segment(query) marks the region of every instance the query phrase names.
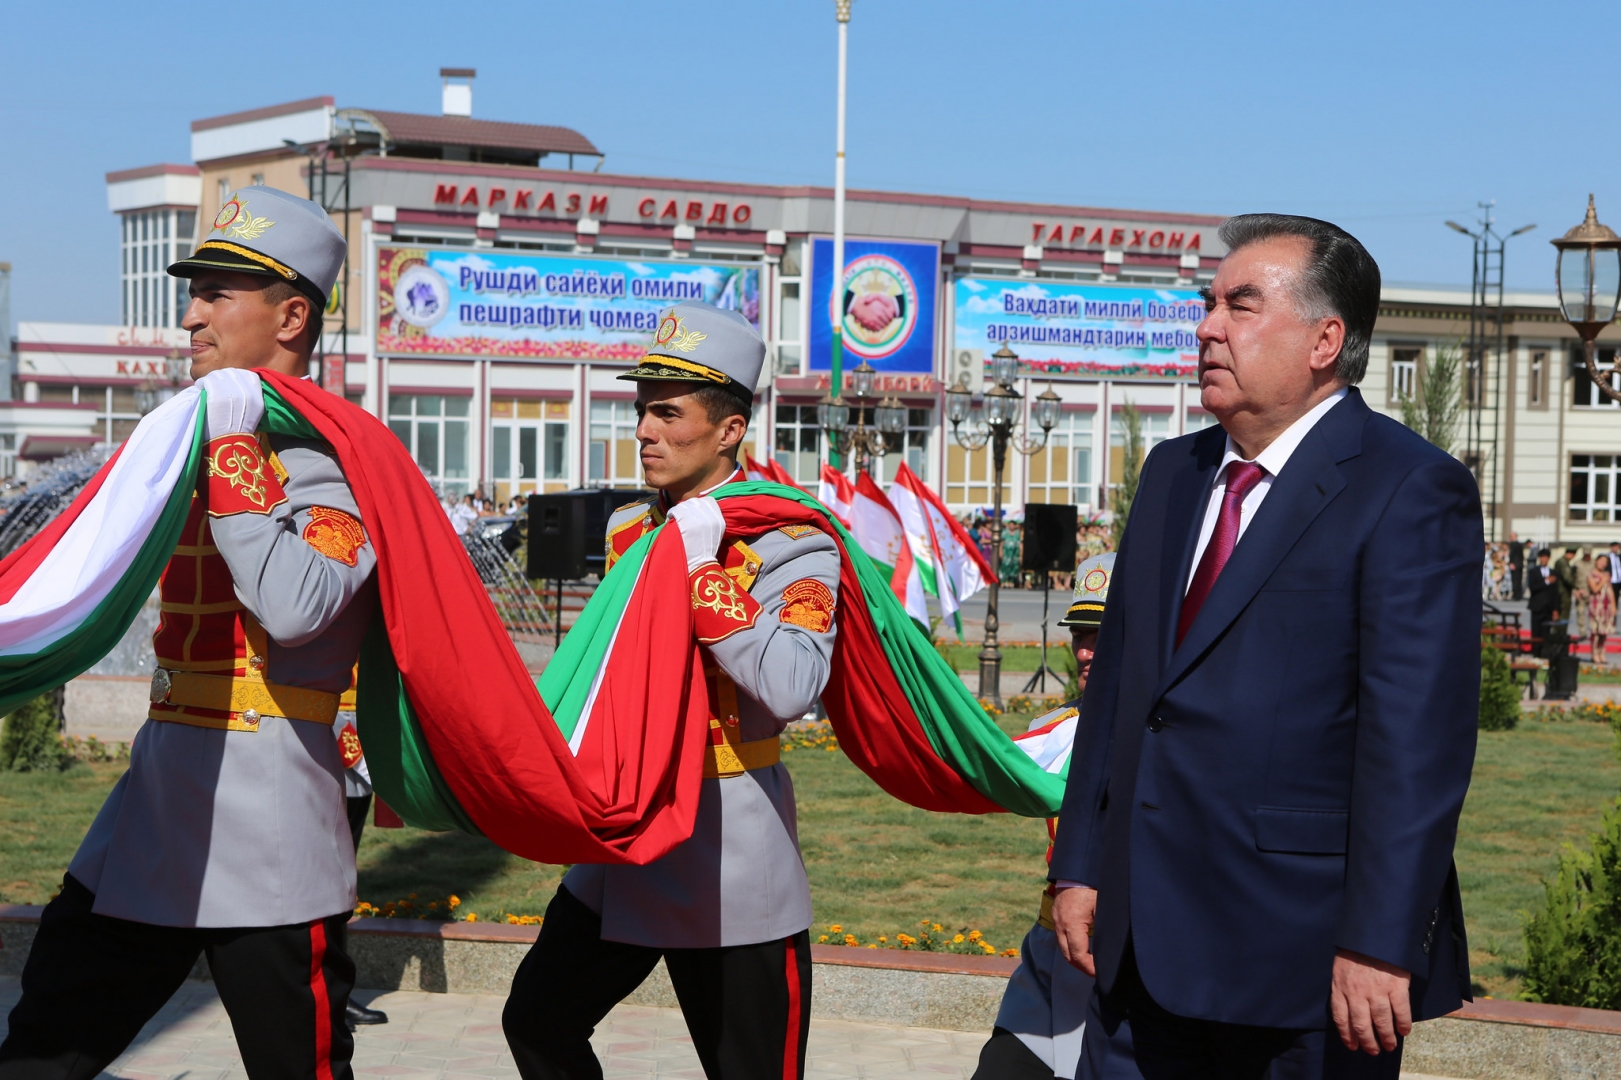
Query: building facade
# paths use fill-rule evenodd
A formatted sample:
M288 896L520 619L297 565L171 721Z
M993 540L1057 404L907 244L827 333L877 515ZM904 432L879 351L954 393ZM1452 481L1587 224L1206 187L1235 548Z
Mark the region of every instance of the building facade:
M479 489L497 497L586 486L639 487L633 386L616 378L636 361L658 308L690 296L733 307L756 323L769 346L748 449L812 487L829 452L815 406L828 393L831 326L843 317L846 375L863 360L877 370L877 393L905 407L906 427L871 470L887 480L903 461L960 512L986 507L992 499L989 452L962 449L945 418L944 390L957 382L983 389L986 357L1004 342L1021 356L1019 388L1026 402L1049 387L1063 400L1059 422L1037 453L1009 455L1003 503L1068 502L1102 515L1123 468L1123 408L1135 407L1147 446L1213 422L1197 403L1195 329L1203 310L1197 294L1223 256L1216 217L871 191L848 192L846 272L836 286L831 271L832 192L828 189L613 175L592 143L569 129L349 108L318 98L193 123L193 163L109 174L109 204L124 217L125 244L172 246L194 219L203 234L234 190L258 182L318 199L347 233L351 258L330 306L318 379L371 411L404 441L429 479L449 493ZM1574 338L1549 293L1510 296L1503 354L1481 363L1455 450L1478 468L1496 533L1604 540L1621 507L1617 409L1571 360ZM1468 334L1468 291L1389 286L1385 294L1364 392L1374 408L1400 415L1402 393L1421 394L1429 362ZM17 379L23 400L92 405L95 434L116 440L134 417L131 394L154 384L157 336L140 353L76 352L72 342L35 341L20 351ZM155 335L179 316L150 301L127 309ZM157 263L126 258L126 298ZM95 333L37 327L31 336L88 339ZM132 216L151 215L144 241L130 233ZM120 341L147 340L102 327Z

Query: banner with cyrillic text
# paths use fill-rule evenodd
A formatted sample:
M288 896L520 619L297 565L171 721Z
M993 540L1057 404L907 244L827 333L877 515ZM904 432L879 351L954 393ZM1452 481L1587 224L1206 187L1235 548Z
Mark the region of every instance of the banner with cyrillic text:
M760 315L760 268L704 264L687 261L622 261L582 255L548 256L491 251L382 245L378 250L377 352L384 354L441 356L579 359L636 362L644 355L662 310L683 300L698 300L740 312L758 328Z
M1078 284L967 277L956 281L954 355L959 365L987 359L1005 343L1021 358L1021 367L1032 374L1187 377L1197 372L1198 348L1195 331L1205 312L1197 290L1097 284Z

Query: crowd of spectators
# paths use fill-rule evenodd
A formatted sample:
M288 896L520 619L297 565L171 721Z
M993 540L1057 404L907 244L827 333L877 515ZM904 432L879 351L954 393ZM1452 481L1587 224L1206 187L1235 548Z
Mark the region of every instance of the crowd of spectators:
M1606 664L1608 638L1615 635L1618 601L1621 597L1621 541L1600 545L1541 546L1523 543L1511 532L1508 543L1487 543L1483 568L1483 597L1488 601L1518 599L1528 594L1534 623L1563 620L1570 639L1589 641L1593 663Z

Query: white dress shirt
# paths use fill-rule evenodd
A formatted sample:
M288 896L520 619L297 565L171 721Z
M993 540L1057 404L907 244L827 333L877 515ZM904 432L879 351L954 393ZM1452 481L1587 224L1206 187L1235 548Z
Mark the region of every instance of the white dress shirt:
M1347 396L1348 390L1342 387L1323 400L1286 429L1252 461L1263 469L1262 476L1245 496L1241 505L1237 541L1241 539L1269 491L1276 477L1311 429L1336 405ZM1226 451L1209 498L1185 588L1190 586L1217 522L1227 485L1227 471L1232 462L1244 461L1229 434L1226 443Z

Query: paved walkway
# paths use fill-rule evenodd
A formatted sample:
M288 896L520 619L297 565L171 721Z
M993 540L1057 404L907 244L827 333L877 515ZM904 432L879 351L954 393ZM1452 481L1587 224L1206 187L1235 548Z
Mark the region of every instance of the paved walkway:
M501 996L359 991L357 999L388 1011L391 1023L359 1030L353 1062L356 1077L385 1077L389 1080L451 1080L455 1078L517 1078L500 1025ZM806 1078L930 1076L968 1078L988 1033L963 1033L813 1019ZM238 1080L245 1077L227 1017L210 983L188 981L105 1075L133 1080ZM703 1078L679 1010L620 1005L593 1039L608 1078ZM16 978L0 978L0 1036L5 1032L4 1018L20 994Z

